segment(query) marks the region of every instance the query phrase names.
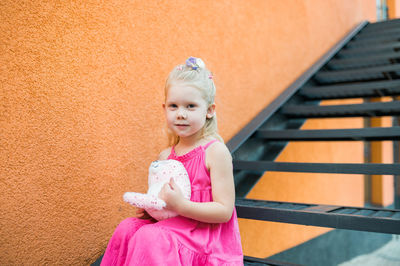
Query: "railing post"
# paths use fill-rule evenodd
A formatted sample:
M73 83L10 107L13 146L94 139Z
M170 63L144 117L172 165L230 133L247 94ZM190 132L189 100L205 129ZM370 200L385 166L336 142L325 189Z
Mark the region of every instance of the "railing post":
M395 209L400 209L400 175L394 175L394 205ZM397 163L400 161L399 158L400 156L399 141L393 141L393 163ZM393 127L398 126L400 125L400 119L398 116L394 116L392 121Z
M371 204L372 200L372 195L371 197L372 191L371 183L372 176L370 175L364 175L364 205L368 205ZM371 158L371 145L369 141L364 141L364 163L371 163L372 159ZM364 123L364 128L370 128L371 126L371 121L369 117L366 117L363 119ZM364 98L364 103L368 103L370 102L368 98Z

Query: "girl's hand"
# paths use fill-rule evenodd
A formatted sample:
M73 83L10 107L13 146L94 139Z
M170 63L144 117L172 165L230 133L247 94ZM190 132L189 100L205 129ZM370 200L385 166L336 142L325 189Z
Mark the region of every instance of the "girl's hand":
M159 194L158 197L166 202L166 209L174 211L179 213L178 211L178 207L182 204L185 199L178 185L175 183L173 178L171 178L169 183L166 183L161 190Z
M152 218L144 209L138 208L136 209L136 213L135 217L141 219L146 219L144 220L152 219Z

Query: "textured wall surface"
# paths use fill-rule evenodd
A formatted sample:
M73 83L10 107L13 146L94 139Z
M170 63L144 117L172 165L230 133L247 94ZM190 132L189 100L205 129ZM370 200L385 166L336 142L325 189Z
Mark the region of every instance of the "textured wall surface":
M103 252L116 225L124 218L132 214L133 209L122 201L124 191L145 191L148 165L166 145L162 109L163 87L167 74L176 64L181 63L189 56L200 56L215 74L218 91L217 106L221 135L226 139L230 138L347 32L363 20L373 20L375 16L375 0L328 0L174 1L4 1L0 2L0 203L0 265L41 264L83 265L91 263ZM240 221L245 253L249 255L269 255L321 233L312 229L303 230L303 236L292 235L283 227L272 227L262 242L249 243L255 238L248 221ZM309 197L294 184L289 190L280 183L292 181L289 176L286 181L275 180L272 186L279 197L291 194L290 200L319 199L330 202L336 193L327 191ZM355 194L349 201L360 204L358 189L342 192L340 199ZM301 158L306 151L299 146L287 158ZM270 193L268 181L263 189L261 182L254 192L257 197L263 191ZM320 158L320 151L308 156ZM302 178L299 183L312 185Z
M391 19L400 18L400 0L385 0L387 1L388 11L388 17Z

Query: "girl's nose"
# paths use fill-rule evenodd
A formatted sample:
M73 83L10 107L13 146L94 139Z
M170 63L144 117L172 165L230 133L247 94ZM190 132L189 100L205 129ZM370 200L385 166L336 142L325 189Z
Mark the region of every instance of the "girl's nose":
M185 119L187 116L186 111L181 109L179 111L178 109L177 116L178 118Z

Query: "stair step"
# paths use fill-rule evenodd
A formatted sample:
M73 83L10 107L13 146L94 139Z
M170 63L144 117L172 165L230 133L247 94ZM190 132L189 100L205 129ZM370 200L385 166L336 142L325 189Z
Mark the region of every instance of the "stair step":
M400 115L400 101L394 101L390 102L376 102L359 104L343 105L329 105L325 106L305 105L291 105L285 106L281 108L281 113L287 117L296 118L318 118L341 117L363 117L386 116L391 116Z
M400 95L400 80L393 80L391 81L365 82L353 84L346 84L310 87L301 89L299 93L304 97L308 99L333 99L365 97L378 97L387 96Z
M389 52L388 53L384 53L376 55L368 55L361 57L353 57L341 59L340 58L336 59L332 59L327 65L329 69L334 70L341 70L353 68L372 67L392 64L396 62L400 59L400 52Z
M318 82L323 83L351 82L357 81L368 80L383 79L387 79L390 71L390 74L400 75L400 64L392 64L390 65L373 67L369 67L353 69L326 71L320 71L316 73L315 78Z
M355 48L342 49L337 55L338 59L339 58L362 57L368 55L373 54L377 55L382 53L393 52L399 52L400 50L400 43L387 43L389 44L384 44L366 47L360 48L361 47Z
M372 23L368 24L362 31L362 32L377 31L382 32L380 31L388 30L400 27L400 20L398 19L392 19L394 20L390 20Z
M363 40L372 39L383 36L387 36L400 35L400 27L396 27L392 28L386 29L382 31L365 31L363 30L352 39L356 40Z
M356 53L363 53L367 51L378 51L385 50L392 47L392 51L397 51L398 53L398 46L400 43L399 41L391 41L389 42L377 43L373 43L368 45L360 46L347 46L341 51L340 52L341 54Z
M379 22L371 23L364 27L362 31L363 33L370 32L380 32L394 29L399 28L400 24L398 21L398 19L394 20L390 20Z
M373 163L366 163L362 164L354 163L306 163L284 162L262 161L255 161L233 160L233 170L243 170L259 172L271 171L284 172L296 172L319 173L349 174L357 174L380 175L400 175L400 163L387 164Z
M249 256L244 256L244 265L254 266L257 265L262 265L281 266L301 266L300 264L296 264L285 262L268 259L257 258Z
M400 91L400 80L383 80L385 81L366 82L351 84L343 84L311 87L300 89L299 94L308 99L314 100L331 99L356 98L373 97L377 97L399 95Z
M389 43L399 42L400 40L400 34L398 33L396 34L388 34L377 36L374 37L376 38L362 38L360 39L356 38L348 43L345 48L349 48L364 47L378 44Z
M251 219L267 221L288 223L332 228L353 230L374 232L394 234L400 234L400 210L396 209L365 208L328 205L307 204L258 200L240 198L236 200L236 209L239 218ZM291 208L287 206L296 206L296 208Z
M343 129L321 130L259 130L255 133L255 137L262 138L266 140L281 141L371 141L394 140L400 140L400 127L388 127L386 128L374 128L352 129Z

